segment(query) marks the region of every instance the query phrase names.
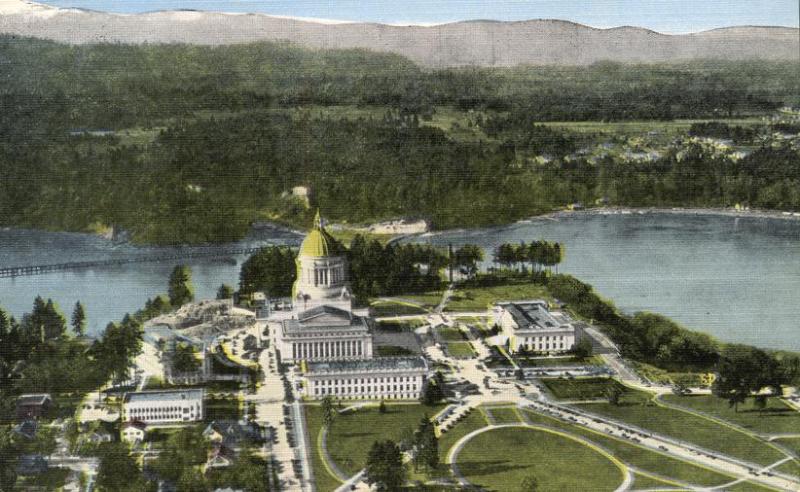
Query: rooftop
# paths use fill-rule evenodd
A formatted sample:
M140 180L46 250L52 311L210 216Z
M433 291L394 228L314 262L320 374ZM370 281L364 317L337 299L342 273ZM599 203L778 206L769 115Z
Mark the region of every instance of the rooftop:
M427 365L425 361L422 357L380 357L371 359L336 361L320 362L307 362L307 372L311 374L338 373L363 372L370 371L395 371L418 370L427 370Z
M146 391L127 393L125 396L125 402L146 401L159 401L182 400L202 400L204 395L204 389L184 389L180 390L162 390Z
M517 325L516 330L553 330L566 327L567 323L563 320L559 319L552 313L548 310L547 303L542 300L536 300L532 301L523 301L498 303L497 305L510 313Z
M312 229L302 242L299 252L299 256L316 257L326 257L335 255L336 242L324 228L318 211L317 210Z
M352 313L329 305L321 305L300 313L297 318L287 319L282 322L284 333L298 333L331 330L371 330L371 322L365 317L353 315Z
M50 394L44 393L42 394L24 394L19 396L17 400L17 405L43 405L46 401L51 400Z

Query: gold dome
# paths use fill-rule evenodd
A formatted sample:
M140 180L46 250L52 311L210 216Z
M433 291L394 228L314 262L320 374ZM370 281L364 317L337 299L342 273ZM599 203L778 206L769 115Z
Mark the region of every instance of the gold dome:
M322 225L319 210L317 210L314 221L314 224L312 229L302 242L299 253L300 256L317 257L326 257L334 255L335 251L335 241L331 235L326 231Z

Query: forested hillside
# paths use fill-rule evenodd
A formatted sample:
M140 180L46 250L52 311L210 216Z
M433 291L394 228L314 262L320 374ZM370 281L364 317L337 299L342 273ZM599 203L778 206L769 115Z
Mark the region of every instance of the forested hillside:
M800 209L800 173L797 138L800 128L795 116L777 110L799 103L798 64L762 62L712 62L675 65L623 65L607 63L585 67L425 70L400 57L360 51L316 51L269 43L208 48L183 45L115 45L69 46L44 41L0 37L0 224L88 231L112 224L131 231L136 240L148 242L215 242L240 238L255 219L307 224L306 209L285 194L295 185L311 186L312 204L322 206L331 219L362 222L407 215L428 217L437 228L503 223L575 202L632 205L745 205L786 209ZM713 126L682 120L722 120Z

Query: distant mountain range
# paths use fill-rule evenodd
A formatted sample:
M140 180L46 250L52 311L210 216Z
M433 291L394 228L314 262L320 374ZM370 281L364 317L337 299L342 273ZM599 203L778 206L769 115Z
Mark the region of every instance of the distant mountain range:
M359 48L399 54L427 67L479 66L513 66L523 64L585 65L604 60L629 63L642 63L705 59L737 60L752 59L800 61L800 32L797 28L745 26L725 28L689 34L668 35L637 27L599 29L561 20L537 20L506 22L477 20L430 26L397 26L380 24L321 21L271 16L263 14L236 14L190 11L171 11L137 14L116 14L75 9L64 9L18 0L0 0L0 33L41 38L70 43L118 42L123 43L186 43L211 45L284 40L306 47L336 49Z

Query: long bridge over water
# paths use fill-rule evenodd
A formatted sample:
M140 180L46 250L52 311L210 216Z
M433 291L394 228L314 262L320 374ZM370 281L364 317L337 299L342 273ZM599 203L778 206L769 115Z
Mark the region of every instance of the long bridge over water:
M0 268L0 278L9 278L13 277L39 275L63 271L119 266L140 263L159 262L198 258L213 258L252 254L271 244L264 244L263 246L181 252L158 255L147 255L108 259L50 264L4 267Z

